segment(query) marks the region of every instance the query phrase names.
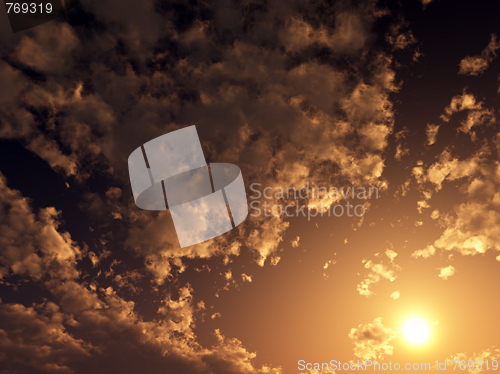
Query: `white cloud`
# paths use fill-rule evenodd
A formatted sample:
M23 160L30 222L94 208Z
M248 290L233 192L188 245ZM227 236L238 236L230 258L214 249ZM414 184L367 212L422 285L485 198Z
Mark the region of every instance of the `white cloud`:
M366 269L370 269L370 271L362 282L357 285L357 290L360 295L368 297L375 294L370 288L372 284L378 283L381 279L385 279L390 281L394 281L397 277L394 270L382 264L375 264L371 261L362 260ZM392 254L396 253L391 251L391 266L397 269L401 269L399 266L394 264L392 260L395 256Z
M400 298L400 292L398 291L393 292L390 296L392 298L396 300Z
M456 271L454 267L450 265L450 266L442 268L439 268L440 272L439 277L445 280L454 275Z
M415 258L424 257L422 258L426 259L434 255L436 251L435 247L433 245L429 245L425 248L420 250L417 250L412 253L412 257Z
M392 355L393 351L393 347L388 343L397 336L396 331L383 325L381 318L376 318L373 323L361 324L356 328L352 328L349 334L349 338L352 339L355 345L354 354L359 358L365 360L382 360L385 355Z

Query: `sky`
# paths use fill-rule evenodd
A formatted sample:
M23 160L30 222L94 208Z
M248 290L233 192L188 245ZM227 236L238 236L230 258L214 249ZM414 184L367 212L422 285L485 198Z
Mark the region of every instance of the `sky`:
M500 35L498 1L430 0L371 1L279 0L162 1L158 0L80 0L56 19L25 30L13 32L6 10L0 6L0 374L138 374L239 374L338 373L344 370L321 364L337 361L359 370L358 362L429 364L432 373L447 363L447 372L498 373L499 342L500 224L500 133L498 126L500 95ZM232 231L195 245L181 247L170 211L141 210L134 202L127 159L134 150L156 137L194 125L207 163L237 164L243 177L250 215ZM473 361L473 367L454 367L453 360ZM303 191L297 198L279 191Z

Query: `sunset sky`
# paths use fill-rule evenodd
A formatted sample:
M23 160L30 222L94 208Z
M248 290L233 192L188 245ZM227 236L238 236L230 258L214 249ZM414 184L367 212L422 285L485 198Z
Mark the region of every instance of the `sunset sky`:
M13 32L5 9L0 7L0 374L306 374L334 373L329 369L300 368L299 364L336 362L429 363L437 373L436 363L448 363L448 372L498 373L500 358L500 113L500 1L459 0L339 1L317 0L83 0L59 18L24 31ZM207 163L237 164L244 179L250 215L231 232L181 249L170 211L146 211L135 205L128 170L128 155L152 138L195 125ZM314 187L379 191L369 197L311 195ZM489 361L489 369L453 368L452 360ZM256 207L267 203L277 211L293 204L292 215L257 214ZM327 215L336 206L356 205L364 214ZM278 198L275 191L302 188L309 198ZM262 194L265 187L273 194L268 200Z

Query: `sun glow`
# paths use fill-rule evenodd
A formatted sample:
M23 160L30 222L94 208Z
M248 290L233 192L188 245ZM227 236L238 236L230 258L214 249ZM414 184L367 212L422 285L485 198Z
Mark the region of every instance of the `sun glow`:
M430 336L430 328L427 322L419 318L412 318L407 320L404 324L402 328L402 332L405 339L410 343L414 345L421 345L425 343L429 340Z

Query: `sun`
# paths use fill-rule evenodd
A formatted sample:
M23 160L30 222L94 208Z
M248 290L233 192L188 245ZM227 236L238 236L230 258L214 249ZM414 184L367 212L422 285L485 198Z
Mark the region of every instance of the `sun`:
M421 345L425 343L429 340L430 336L430 328L427 322L420 318L409 318L403 325L402 331L404 338L410 343L414 345Z

